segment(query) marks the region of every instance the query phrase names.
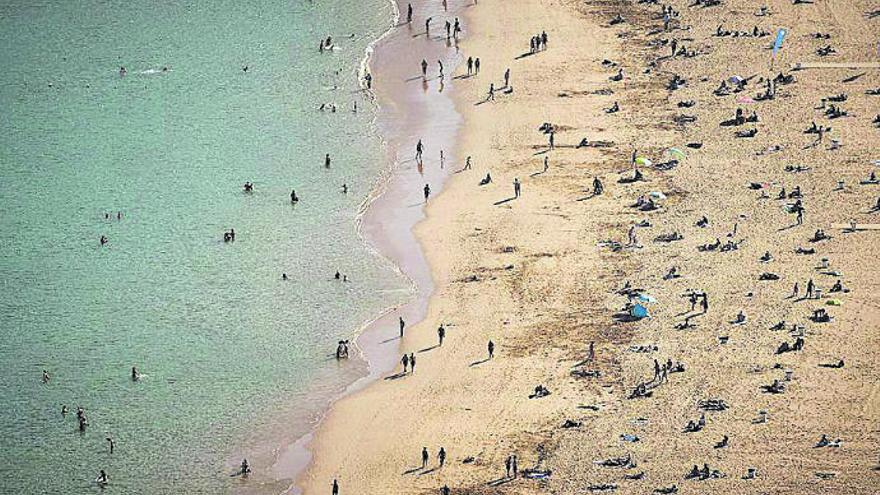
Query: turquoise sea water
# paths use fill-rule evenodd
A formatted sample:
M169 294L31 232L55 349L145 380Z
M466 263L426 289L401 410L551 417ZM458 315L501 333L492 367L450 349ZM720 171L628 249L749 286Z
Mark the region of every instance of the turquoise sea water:
M84 0L40 3L11 0L0 5L0 227L0 397L0 493L99 493L93 480L101 468L112 477L106 493L225 493L235 487L226 462L248 433L272 421L272 411L294 399L319 400L308 392L316 380L344 380L346 370L329 357L338 339L348 338L363 321L406 296L407 286L388 263L372 255L356 234L355 218L383 166L382 149L372 126L373 110L358 88L356 74L366 46L388 28L393 12L386 0L134 2ZM317 40L332 34L341 50L320 55ZM76 429L75 407L83 406L91 424L82 436ZM337 102L338 113L316 111L320 102ZM137 384L128 377L133 364L145 375ZM236 242L222 243L222 233L234 227ZM332 280L336 269L350 277L350 284ZM245 180L256 184L253 195L241 192ZM117 441L115 454L108 454L107 434ZM302 201L294 207L288 200L293 187ZM332 168L323 168L324 153L332 153ZM47 385L40 382L42 368L53 376ZM72 410L65 419L59 414L63 403ZM355 100L361 112L349 112Z

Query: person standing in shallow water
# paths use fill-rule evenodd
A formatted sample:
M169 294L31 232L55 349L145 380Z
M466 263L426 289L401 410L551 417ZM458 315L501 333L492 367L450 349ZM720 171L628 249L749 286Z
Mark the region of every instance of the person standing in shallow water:
M408 3L407 12L407 24L411 24L413 16L413 9L411 3Z
M431 192L430 187L428 184L425 184L423 191L424 191L424 197L426 204L428 200Z
M325 154L325 163L324 161L325 168L330 168L331 164L331 161L329 153L327 154Z

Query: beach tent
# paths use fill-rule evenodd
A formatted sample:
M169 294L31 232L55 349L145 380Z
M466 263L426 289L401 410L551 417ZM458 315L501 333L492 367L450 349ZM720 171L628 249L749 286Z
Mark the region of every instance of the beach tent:
M635 164L649 167L653 165L652 161L646 157L640 156L635 159Z

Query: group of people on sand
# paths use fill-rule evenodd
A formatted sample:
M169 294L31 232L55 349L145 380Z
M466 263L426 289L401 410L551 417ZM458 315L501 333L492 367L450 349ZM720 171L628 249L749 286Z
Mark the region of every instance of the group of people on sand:
M655 358L653 362L653 377L639 377L627 398L643 400L650 399L658 386L669 384L671 374L685 372L687 367L681 362L667 357L665 361ZM680 314L685 320L672 328L678 330L692 328L691 319L708 318L710 306L707 293L703 290L689 290L682 295L691 309ZM726 242L721 241L722 234L712 242L696 246L697 251L709 257L740 249L743 237L736 223L728 234ZM707 422L707 411L720 411L730 407L721 399L708 399L697 404L701 411L698 419L689 419L680 433L689 434L713 427L711 421ZM784 187L777 198L786 202L784 210L796 217L794 228L809 222L805 215L804 194L798 186L787 193ZM756 136L758 123L763 123L756 111L746 112L738 107L732 119L723 122L722 127L755 124L755 128L730 135L731 138L748 138ZM796 324L790 331L793 343L787 340L774 349L764 349L767 356L802 351L811 334ZM636 202L629 205L639 214L646 213L657 214L667 210L662 195L640 194ZM664 47L663 53L651 67L664 62L679 62L674 57L683 53L688 57L703 55L680 46L677 40L663 39L661 43L649 46ZM716 99L742 93L750 88L749 79L732 78L724 81L712 93ZM721 470L712 468L705 462L701 467L695 463L690 471L676 474L685 479L698 481L725 477ZM764 92L749 103L773 100L777 94L777 85L784 86L793 82L792 76L781 75L765 79ZM763 38L769 34L756 26L750 31L726 31L719 25L715 32L715 37ZM653 30L652 35L662 36L672 29L678 29L673 24L681 15L670 6L662 5L663 31ZM804 317L814 323L829 324L834 319L825 307L810 309ZM761 391L770 394L780 394L786 391L786 383L790 381L791 373L786 371L785 378L773 379L770 385L761 385ZM724 316L720 327L729 328L723 322L741 329L753 324L742 309L734 317ZM629 297L629 309L650 299L641 290L632 289L627 283L627 290L621 293ZM715 225L709 221L708 215L702 212L688 222L687 228L709 229ZM839 295L849 293L838 274L830 272L824 260L819 269L838 278L829 292ZM531 54L547 49L546 31L531 38L530 49ZM636 228L651 227L651 221L643 220L629 228L629 247L641 247L635 236ZM810 278L807 283L806 298L812 301L822 299L822 292ZM508 457L505 464L507 478L517 478L517 458L513 455ZM678 267L673 267L656 279L669 283L683 276ZM414 371L415 355L404 353L401 362L404 374ZM633 176L620 181L621 187L646 180L642 172L635 166ZM684 238L677 230L671 234L658 236L655 241L666 245ZM757 254L751 260L769 267L779 263L768 251L758 259ZM843 108L832 105L824 111L826 118L833 119L847 115ZM832 238L820 228L810 239L804 239L814 245ZM667 90L672 92L687 85L687 81L676 74ZM597 175L593 181L593 197L605 194L605 186ZM530 398L538 399L550 395L550 390L542 384L536 387ZM824 433L815 448L839 446L840 440L830 440ZM778 280L779 275L767 271L755 277L762 283ZM796 255L810 255L817 253L817 246L806 248L799 246L792 250ZM626 455L625 460L613 459L603 466L631 466L632 458ZM479 59L467 58L467 75L479 71ZM726 449L730 444L730 437L724 434L719 441L714 442L714 449ZM659 351L657 345L636 346L633 352L646 353ZM694 6L709 7L718 5L720 0L695 0ZM742 477L745 481L758 477L757 468L748 467ZM437 330L438 346L442 347L447 329L441 324ZM844 368L844 360L818 365L830 369ZM677 493L677 484L653 490L658 493ZM429 460L428 448L422 448L422 469L427 468ZM416 147L416 161L421 162L424 147L420 139ZM723 306L722 300L726 294L713 295L713 308ZM754 424L766 423L768 414L763 408ZM547 131L549 135L549 151L554 150L554 131L551 126ZM862 185L879 184L876 175L872 172ZM519 178L514 178L514 199L521 195ZM622 70L618 68L616 76L609 78L612 83L622 81L624 77ZM666 171L678 164L677 160L666 168L646 166L647 170ZM488 172L478 185L485 186L492 183L492 177ZM729 335L720 335L716 341L721 347L728 342ZM430 186L426 183L422 190L426 203L431 193ZM814 122L813 128L820 137L831 128L817 127ZM488 102L494 100L495 90L494 82L489 88ZM788 331L788 326L784 324L770 328L774 331ZM427 77L428 63L422 60L422 77ZM680 103L679 108L689 108L696 104L692 101ZM626 22L621 15L617 15L611 25ZM412 22L413 10L409 5L406 22ZM878 199L870 212L880 211L880 197ZM621 108L616 102L607 113L612 114ZM803 172L805 168L787 168L785 172ZM404 336L404 321L400 318L400 338ZM493 356L494 344L489 341L489 359ZM780 145L767 149L777 153L783 150ZM622 435L624 441L635 441L632 435ZM441 494L450 492L447 484L440 489ZM756 16L770 15L765 7ZM770 199L761 185L762 199ZM509 85L509 72L505 72L505 86ZM745 296L750 299L758 297L751 291ZM794 296L799 294L799 285L795 283ZM646 16L656 23L660 16ZM334 479L334 495L338 493L338 485ZM426 22L426 31L430 30L430 17ZM703 143L694 143L693 149L698 149ZM671 57L666 57L666 49L671 50ZM590 361L593 356L593 347L591 342ZM773 370L783 370L778 364ZM851 231L856 232L855 221ZM439 73L443 75L442 62ZM763 83L759 80L759 91ZM544 170L548 168L546 160Z

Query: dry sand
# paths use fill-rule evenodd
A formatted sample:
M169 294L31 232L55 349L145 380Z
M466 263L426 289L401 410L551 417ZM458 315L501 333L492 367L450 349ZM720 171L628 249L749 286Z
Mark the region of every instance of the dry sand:
M680 15L665 34L659 5L611 1L482 1L463 10L467 35L461 54L481 57L481 75L456 81L456 98L464 121L456 156L473 156L474 169L457 173L427 207L428 217L417 229L436 284L425 321L409 329L401 350L417 355L416 373L383 380L334 404L313 441L314 463L298 482L307 494L330 493L331 480L338 478L342 494L437 493L445 483L453 493L585 493L602 485L619 493L646 493L676 484L681 493L877 493L880 489L880 386L878 269L880 231L845 233L832 223L880 223L880 213L868 213L880 194L880 185L859 185L880 158L880 131L870 122L880 111L880 98L864 92L880 86L878 69L820 68L789 72L795 62L876 62L880 18L865 16L880 6L869 1L768 2L770 16L754 16L762 2L726 0L711 8L672 2ZM773 34L763 37L712 37L722 19L726 30L790 31L774 66L797 80L778 87L775 100L737 104L737 97L758 95L768 74ZM649 318L625 323L612 318L628 300L615 292L627 281L656 299ZM669 160L668 147L682 148L688 155L671 171L640 166L647 181L621 185L617 179L629 175L632 149L657 163ZM645 398L627 399L637 383L651 381L654 358L686 365ZM709 313L693 318L694 328L674 329L691 306L681 294L691 289L708 293ZM806 211L804 225L791 227L796 217L783 211L777 193L800 186ZM516 453L519 467L551 470L548 480L504 479L504 460ZM706 427L698 433L683 433L686 422L700 418L699 400L722 399L730 408L706 413ZM847 117L829 120L817 108L821 98L845 92ZM743 92L717 98L711 91L732 75L753 76ZM794 323L803 325L804 350L774 355ZM610 238L625 244L630 226L646 219L652 226L636 229L641 248L608 249L599 243ZM490 82L500 88L505 68L511 67L513 92L481 105ZM640 212L629 206L651 190L666 194L657 211ZM802 294L810 277L825 293L818 301L787 298L796 281ZM663 40L675 39L698 56L659 60L647 74L648 63L670 54ZM739 107L759 114L759 123L720 128ZM692 466L707 464L725 475L721 479L683 480ZM545 29L550 37L548 50L524 58L531 36ZM817 147L809 147L816 135L801 132L813 121L834 128ZM536 129L546 121L557 126L556 149L545 153L547 137ZM738 242L738 250L702 252L697 247L715 240ZM760 387L784 378L786 369L792 372L783 394L763 394ZM632 467L603 467L594 461L630 455ZM831 323L814 323L807 318L821 306L834 317ZM822 434L843 440L841 447L813 448ZM601 65L606 58L624 67L624 81L609 81L616 69ZM522 198L497 204L511 195L513 178L522 180ZM574 148L584 138L614 143L608 147ZM605 194L589 197L594 176L602 177ZM687 81L678 91L665 89L674 73ZM538 383L552 391L548 397L528 399ZM449 454L445 467L437 469L436 453L442 445ZM809 243L815 229L824 229L833 239ZM827 294L839 277L851 293ZM428 471L420 469L422 446L432 453ZM448 329L445 343L438 348L436 329L441 322ZM674 231L684 238L667 244L654 238ZM573 369L598 371L598 378L575 378ZM596 360L578 367L593 340ZM734 138L734 131L758 128L754 138ZM838 53L820 58L814 50L828 44ZM494 360L484 361L489 339L497 344ZM748 317L745 325L730 324L740 310ZM785 172L787 164L809 167L804 173ZM662 279L671 266L677 267L681 278ZM767 184L767 200L749 183ZM814 255L795 255L797 247L815 248ZM756 479L741 479L749 467L758 469ZM842 369L818 367L844 358ZM813 32L830 33L829 41L810 38ZM779 280L759 281L763 272L779 275ZM705 229L694 225L703 214L710 220ZM780 152L758 155L772 145L782 145ZM780 319L787 322L786 330L769 330ZM840 150L828 150L832 138L842 141ZM767 264L758 260L766 250L775 258ZM692 108L676 107L683 99L697 102ZM621 434L637 435L638 442L623 442ZM477 186L488 171L495 182ZM536 175L547 155L550 170ZM727 434L729 447L712 448ZM696 117L696 122L675 122L681 115ZM603 112L618 100L620 113ZM617 13L627 22L608 26ZM632 346L645 346L653 352L632 352ZM582 426L561 428L569 418ZM766 423L752 422L765 410ZM827 257L830 269L815 269ZM843 305L826 306L832 296Z

